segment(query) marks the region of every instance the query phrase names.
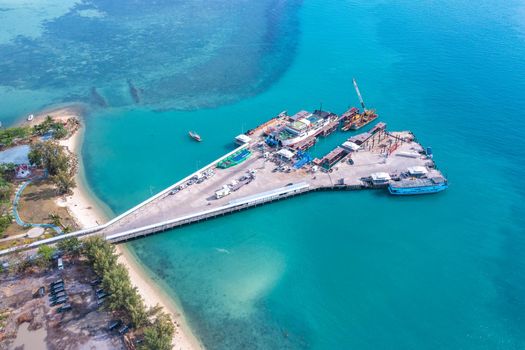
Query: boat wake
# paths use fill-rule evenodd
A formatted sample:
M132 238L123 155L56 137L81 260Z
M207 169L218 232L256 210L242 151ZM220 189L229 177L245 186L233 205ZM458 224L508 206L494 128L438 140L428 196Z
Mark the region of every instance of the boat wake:
M220 248L215 248L216 251L220 253L229 254L230 254L230 251L226 250L228 249Z

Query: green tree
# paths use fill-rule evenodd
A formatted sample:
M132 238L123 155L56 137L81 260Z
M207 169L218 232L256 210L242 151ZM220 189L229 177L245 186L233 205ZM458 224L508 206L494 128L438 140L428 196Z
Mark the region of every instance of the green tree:
M58 192L61 194L67 194L72 192L72 189L76 187L76 182L74 178L75 177L68 173L63 171L59 171L56 175L51 176L51 180L56 187Z
M8 213L4 213L4 214L0 216L0 233L4 233L6 229L10 226L13 220L13 219L12 215Z
M28 156L31 163L32 164L46 168L50 175L55 175L62 171L70 173L72 169L75 171L76 161L74 156L65 151L63 147L59 145L56 141L45 141L43 142L38 142L32 145Z
M55 185L61 194L70 192L76 185L74 178L78 165L78 160L76 156L67 151L55 141L47 141L43 142L39 142L32 145L28 156L31 164L45 168L48 171L52 181Z
M13 191L13 185L10 183L2 179L0 179L0 200L3 201L9 200L11 195Z
M100 236L93 236L84 240L83 251L90 261L96 274L102 277L110 270L116 266L118 257L115 251L115 247L107 242Z
M53 136L56 139L61 139L66 137L68 133L67 130L62 124L58 123L57 123L54 131Z
M56 250L49 246L44 244L39 247L37 253L38 259L37 257L36 263L41 267L48 267L52 261L52 257L55 251Z
M61 219L59 215L55 213L50 213L48 216L49 219L53 225L57 226L61 226Z
M11 146L16 139L23 139L30 135L30 128L28 127L11 127L13 128L1 129L0 132L0 145L7 146Z
M129 319L135 327L142 327L148 323L148 314L142 298L136 289L131 283L128 272L124 265L117 263L118 256L115 251L115 247L99 236L95 236L85 239L83 246L83 251L90 261L96 274L102 278L102 288L111 294L107 298L105 306L111 310L120 310L124 311Z
M71 237L62 240L57 243L57 248L64 252L64 254L74 256L72 257L77 257L80 255L81 249L81 244L80 240L76 237Z
M171 317L162 311L156 318L152 325L145 328L144 331L144 341L140 349L149 350L172 350L172 341L175 329Z

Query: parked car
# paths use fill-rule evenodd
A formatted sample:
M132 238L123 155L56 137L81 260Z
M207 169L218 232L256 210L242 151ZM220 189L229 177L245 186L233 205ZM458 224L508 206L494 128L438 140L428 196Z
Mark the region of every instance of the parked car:
M98 277L96 278L92 280L91 280L90 284L93 286L99 285L102 281L102 279Z
M45 294L45 288L46 287L42 286L35 292L34 297L36 298L40 298L44 296Z
M52 256L53 261L54 260L58 260L57 259L62 257L63 256L63 252L60 250L56 250Z
M68 311L70 311L72 308L70 304L65 304L61 306L57 309L57 310L58 313L62 313Z
M65 290L64 287L65 286L60 286L58 287L54 289L53 288L50 294L56 294L60 292L63 292Z
M67 296L66 292L65 291L61 291L63 292L60 292L56 294L52 294L49 298L50 301L52 301L62 297Z
M97 293L96 296L97 294L97 299L102 299L108 296L110 294L103 292L101 293Z
M63 297L57 299L51 302L50 305L53 306L66 303L68 301L68 297L67 296L63 296Z
M63 279L59 279L51 283L50 282L50 287L51 289L54 285L59 284L64 284L64 280Z
M58 289L59 288L63 288L65 286L64 282L58 282L60 283L53 284L50 286L50 290Z
M125 325L121 327L118 331L120 335L123 335L127 333L128 332L129 332L130 327L129 325Z
M108 331L112 331L118 328L122 325L122 321L120 320L113 320L108 323Z

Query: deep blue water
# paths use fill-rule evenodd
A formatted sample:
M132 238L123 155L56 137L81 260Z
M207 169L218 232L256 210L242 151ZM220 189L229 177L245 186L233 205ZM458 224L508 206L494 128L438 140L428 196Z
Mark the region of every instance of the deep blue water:
M281 2L224 2L232 7L215 9L214 15L236 14L212 30L201 22L202 32L242 32L243 36L234 57L221 50L226 41L214 41L219 48L205 53L190 50L180 54L180 62L204 57L215 68L200 72L199 89L179 86L172 95L171 85L155 89L157 98L138 106L128 101L97 109L88 117L83 157L88 181L96 194L117 214L229 150L233 137L284 110L315 109L322 103L324 108L340 113L356 101L350 79L356 77L368 106L374 107L391 130L413 130L424 145L433 147L437 164L449 176L450 190L435 196L392 198L381 192L315 193L128 243L152 276L180 302L194 331L210 349L525 349L525 220L523 178L525 171L524 143L525 78L525 9L519 1L369 1L311 0L276 8ZM203 33L190 31L171 41L191 48ZM232 83L229 64L252 68ZM262 38L280 53L250 46L251 37ZM190 141L185 133L194 128L205 138L201 145ZM338 143L337 135L317 145L318 153ZM121 96L110 79L103 90L108 96ZM261 24L256 31L241 29L256 18ZM190 80L197 70L175 65ZM148 82L154 81L156 69L145 67ZM188 10L181 1L178 10L200 16L202 12ZM122 79L136 68L122 67ZM121 7L113 7L117 17L126 15ZM123 59L134 60L131 52L123 52ZM152 10L152 22L159 20ZM161 36L158 45L167 40Z

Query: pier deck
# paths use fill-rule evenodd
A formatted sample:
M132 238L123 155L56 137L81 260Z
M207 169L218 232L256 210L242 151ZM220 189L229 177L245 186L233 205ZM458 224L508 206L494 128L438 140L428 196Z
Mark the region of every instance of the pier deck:
M216 175L200 183L193 184L175 194L165 194L138 209L100 231L109 238L116 233L133 230L137 228L175 220L189 215L193 213L209 212L208 217L222 214L221 209L232 201L285 187L290 184L307 183L310 188L301 192L323 189L330 189L337 186L344 187L351 186L358 187L364 185L360 178L367 177L376 172L386 172L392 174L398 174L410 167L428 165L429 161L426 157L422 156L415 158L400 156L404 152L415 152L422 151L422 147L415 142L402 142L394 152L386 157L379 147L359 151L352 154L352 166L344 159L334 166L331 172L318 171L312 174L310 167L302 169L292 170L288 173L282 172L274 172L276 164L262 155L269 149L259 149L255 142L247 146L254 152L249 159L239 165L226 169L214 169ZM251 170L256 170L255 179L235 192L220 199L215 199L215 191L246 174ZM218 209L216 213L212 213L214 209Z

